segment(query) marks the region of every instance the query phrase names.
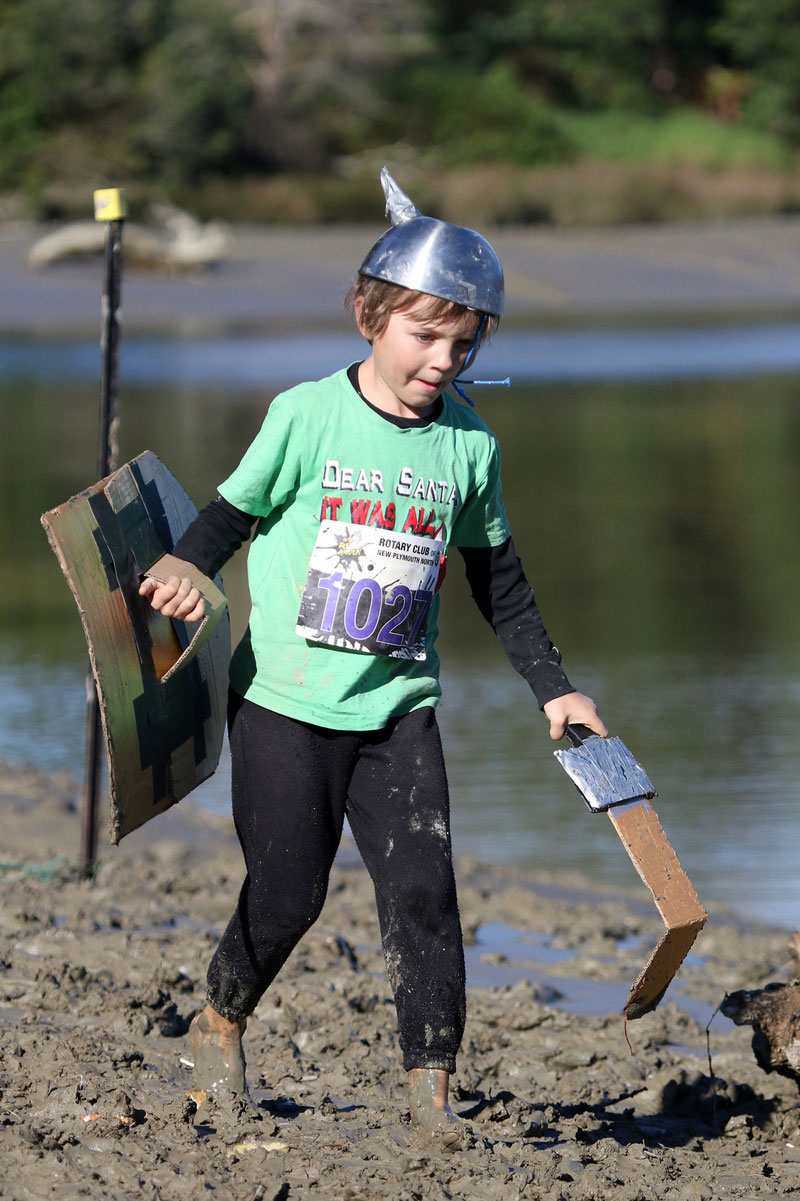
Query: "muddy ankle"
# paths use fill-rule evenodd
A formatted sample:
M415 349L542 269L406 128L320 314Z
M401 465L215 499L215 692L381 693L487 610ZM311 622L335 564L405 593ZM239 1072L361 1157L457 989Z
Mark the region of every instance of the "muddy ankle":
M423 1140L441 1140L445 1143L458 1141L466 1127L450 1108L447 1097L449 1074L442 1069L411 1069L408 1075L409 1107L412 1125Z
M247 1094L245 1071L246 1066L241 1039L247 1021L236 1022L228 1021L208 1006L190 1023L188 1040L193 1059L195 1080L199 1088L216 1092L226 1088L235 1094Z

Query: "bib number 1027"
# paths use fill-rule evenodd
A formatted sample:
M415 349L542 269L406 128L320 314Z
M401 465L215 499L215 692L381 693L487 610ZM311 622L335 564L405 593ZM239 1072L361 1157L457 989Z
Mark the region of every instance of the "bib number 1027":
M309 641L323 642L342 649L406 659L425 660L427 624L446 548L445 541L335 521L321 521L308 567L295 632Z
M345 637L356 642L376 644L374 649L386 652L405 645L411 647L415 645L433 599L434 591L421 588L413 590L401 582L385 589L374 579L362 577L354 581L346 579L343 572L335 571L328 575L319 577L317 585L326 595L320 622L320 630L327 634L343 633Z

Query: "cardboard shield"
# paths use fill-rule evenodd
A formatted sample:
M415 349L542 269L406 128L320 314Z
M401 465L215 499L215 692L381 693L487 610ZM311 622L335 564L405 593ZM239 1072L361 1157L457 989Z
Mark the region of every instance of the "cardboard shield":
M229 622L225 599L218 584L168 554L197 512L193 503L155 454L146 451L105 479L42 516L41 520L77 603L85 633L99 703L108 761L110 836L112 844L177 802L216 770L224 738L230 643ZM204 621L188 626L160 615L137 593L142 574L190 576L207 602Z

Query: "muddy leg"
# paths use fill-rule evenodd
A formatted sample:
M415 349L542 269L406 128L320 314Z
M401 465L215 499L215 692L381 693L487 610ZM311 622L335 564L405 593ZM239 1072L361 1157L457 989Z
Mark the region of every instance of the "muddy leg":
M199 1088L215 1092L222 1088L228 1089L235 1094L246 1094L245 1063L241 1040L246 1024L246 1019L236 1022L228 1020L214 1010L209 1004L192 1020L188 1035L188 1042L193 1057L195 1079Z

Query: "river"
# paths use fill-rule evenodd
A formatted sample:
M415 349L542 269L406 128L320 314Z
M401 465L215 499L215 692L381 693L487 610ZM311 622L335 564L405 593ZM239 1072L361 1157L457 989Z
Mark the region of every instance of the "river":
M800 925L800 859L796 795L800 753L800 555L800 328L788 321L717 326L502 331L479 361L479 377L512 377L512 386L467 389L502 443L504 492L517 546L572 681L595 698L608 724L642 762L660 794L655 804L665 830L704 902L793 929ZM83 774L86 652L75 606L38 522L41 513L94 481L96 453L98 350L93 339L0 339L0 484L3 506L0 606L0 761ZM444 593L441 642L444 692L440 716L450 771L455 851L559 874L575 869L610 884L636 884L635 873L606 816L590 814L554 759L545 724L524 682L515 675L471 602L455 555ZM121 361L120 458L151 449L161 457L199 506L210 497L257 429L271 396L283 385L336 368L359 354L359 340L336 331L302 337L126 338ZM242 560L224 572L236 632L247 620ZM226 808L227 766L225 756L217 774L184 803Z

